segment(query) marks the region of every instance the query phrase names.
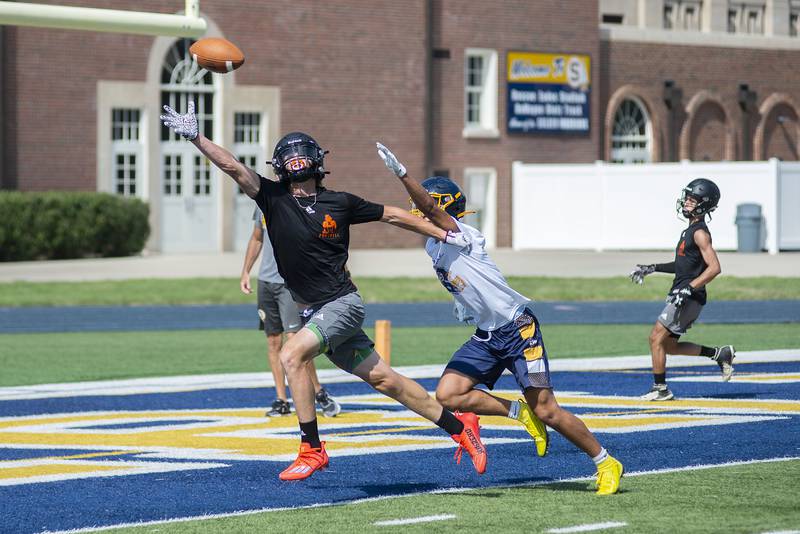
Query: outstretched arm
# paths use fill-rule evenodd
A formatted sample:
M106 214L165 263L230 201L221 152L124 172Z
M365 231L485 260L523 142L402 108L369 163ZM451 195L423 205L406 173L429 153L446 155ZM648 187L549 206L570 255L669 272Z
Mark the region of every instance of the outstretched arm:
M675 263L674 262L659 264L637 264L635 269L629 275L631 279L634 283L642 284L645 277L655 272L675 273Z
M163 107L165 114L159 116L164 125L191 142L216 166L235 180L246 194L252 198L256 196L260 188L260 180L258 174L253 170L242 164L232 153L211 141L199 133L194 101L189 101L187 113L183 115L179 114L169 106L165 105Z
M213 163L226 174L233 178L242 189L249 197L254 198L258 193L261 186L260 178L256 172L243 164L231 153L224 148L214 143L201 134L191 142Z
M462 248L466 247L470 244L466 236L458 231L454 232L445 230L434 225L429 221L413 215L404 209L392 206L384 206L383 216L380 220L398 227L418 233L425 236L432 237L439 241Z
M400 180L409 194L416 207L433 223L438 227L444 230L452 232L461 232L454 219L448 214L437 206L433 199L423 187L414 179L408 176L406 169L397 159L395 155L386 147L380 143L376 143L379 155L386 165Z
M381 221L408 230L415 232L428 237L432 237L440 241L444 241L448 232L419 217L413 215L407 211L401 208L393 206L384 206L384 212Z

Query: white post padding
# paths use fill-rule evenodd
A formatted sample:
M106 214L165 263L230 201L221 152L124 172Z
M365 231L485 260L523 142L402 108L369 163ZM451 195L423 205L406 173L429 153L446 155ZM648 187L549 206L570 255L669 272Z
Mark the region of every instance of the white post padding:
M738 204L756 203L761 205L763 218L762 245L772 254L787 244L781 238L781 228L800 227L800 188L788 187L788 169L794 171L798 166L771 160L762 162L693 162L619 165L609 163L549 165L512 163L513 249L664 250L674 249L686 222L678 218L675 205L683 187L693 179L702 177L713 180L721 189L721 199L708 224L717 250L736 250L738 245L735 219Z
M0 1L0 25L14 25L103 32L125 33L196 38L205 34L207 30L207 22L199 16L199 5L197 0L186 0L186 15L165 14L118 10L65 6L48 5Z

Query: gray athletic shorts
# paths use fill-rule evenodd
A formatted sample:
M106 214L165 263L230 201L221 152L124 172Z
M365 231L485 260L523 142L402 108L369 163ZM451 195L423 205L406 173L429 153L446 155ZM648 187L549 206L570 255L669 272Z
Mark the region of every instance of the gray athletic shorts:
M687 299L681 308L676 308L675 304L667 304L658 317L658 322L675 335L679 336L684 335L701 313L703 305L692 299Z
M374 343L363 331L362 326L365 316L365 309L362 299L358 293L354 292L338 298L319 307L306 308L301 314L306 327L316 334L320 342L320 352L325 354L338 367L350 373L373 352Z
M296 305L284 284L268 282L259 280L257 289L258 301L259 329L263 329L267 335L273 335L285 332L292 333L297 332L303 326Z

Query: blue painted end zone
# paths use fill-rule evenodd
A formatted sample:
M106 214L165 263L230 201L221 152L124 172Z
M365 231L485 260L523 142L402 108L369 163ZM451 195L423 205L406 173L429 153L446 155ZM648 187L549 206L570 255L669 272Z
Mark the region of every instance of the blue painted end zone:
M213 460L229 467L0 486L0 502L3 508L0 531L20 533L68 529L252 510L300 506L458 487L480 487L523 483L593 475L593 462L554 432L551 451L545 459L536 458L530 441L489 445L489 466L485 476L476 476L467 458L457 467L452 458L454 447L331 458L331 467L304 482L282 483L276 477L287 461ZM597 436L606 448L623 462L628 472L799 455L797 437L800 433L800 411L786 411L769 420L621 433L597 432ZM146 395L10 401L0 403L0 413L3 417L99 410L200 410L266 407L272 399L271 389L241 389ZM680 400L701 397L734 403L752 400L800 401L800 379L785 383L676 381L670 385ZM607 372L566 372L553 374L557 392L588 392L597 395L637 396L649 387L651 376L647 370ZM91 453L85 449L24 449L6 444L0 451L0 465L3 461ZM800 362L738 365L737 374L756 376L776 372L790 377L800 375ZM699 380L716 375L716 366L670 369L670 377L688 377ZM360 383L330 384L330 392L339 397L370 394L370 388ZM484 428L482 438L520 438L520 432ZM604 411L596 406L570 407L575 413L590 417ZM100 461L149 460L131 455L96 457ZM497 388L514 389L512 378L504 376ZM436 379L420 380L430 391L435 387ZM365 404L345 404L345 410L365 409ZM696 415L696 409L677 410L687 416ZM158 462L178 462L159 458Z

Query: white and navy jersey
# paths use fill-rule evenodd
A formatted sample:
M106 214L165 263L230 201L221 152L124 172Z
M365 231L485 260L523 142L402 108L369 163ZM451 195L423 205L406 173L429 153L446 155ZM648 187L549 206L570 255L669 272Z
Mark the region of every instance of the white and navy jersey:
M426 244L426 251L433 261L433 266L441 283L453 295L455 300L469 311L469 315L480 330L493 331L514 320L517 312L530 303L529 299L518 293L511 288L485 250L485 237L476 229L457 220L456 222L460 230L472 244L463 248L445 243L429 238Z

